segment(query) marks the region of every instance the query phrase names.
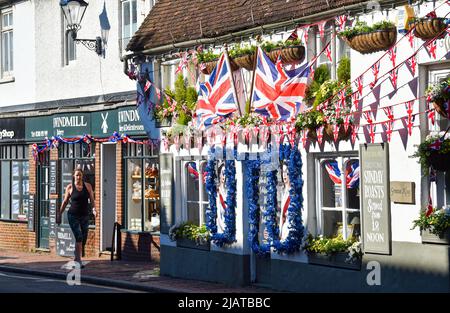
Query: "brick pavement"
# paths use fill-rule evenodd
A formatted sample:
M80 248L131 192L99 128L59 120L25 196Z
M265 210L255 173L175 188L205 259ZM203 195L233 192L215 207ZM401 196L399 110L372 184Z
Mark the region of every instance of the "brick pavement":
M222 284L173 278L159 275L159 254L153 256L152 262L130 262L119 260L110 261L110 255L105 255L98 257L86 258L82 260L88 262L81 273L82 277L89 277L91 282L97 278L110 280L116 282L128 284L130 287L134 286L138 289L146 289L150 290L153 288L158 291L166 292L209 293L260 293L275 292L273 290L251 286L245 287L229 287ZM26 270L31 270L49 274L54 273L61 275L67 273L71 270L63 267L71 258L57 256L51 255L46 252L39 252L31 253L0 249L0 270L5 269L5 267Z

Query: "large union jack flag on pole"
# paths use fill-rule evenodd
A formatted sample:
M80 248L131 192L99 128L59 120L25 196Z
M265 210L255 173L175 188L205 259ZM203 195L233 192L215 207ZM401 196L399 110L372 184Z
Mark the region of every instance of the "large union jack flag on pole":
M255 112L263 116L271 118L275 120L282 121L287 120L292 117L295 117L298 112L302 111L302 104L306 89L309 76L310 68L308 64L292 71L285 71L282 66L280 56L274 65L265 53L258 46L254 83L252 97L252 103Z
M238 110L238 104L233 82L228 58L226 53L224 52L220 57L216 66L209 78L205 83L201 83L199 89L199 94L196 111L200 129L205 129L212 125L217 123L226 117Z

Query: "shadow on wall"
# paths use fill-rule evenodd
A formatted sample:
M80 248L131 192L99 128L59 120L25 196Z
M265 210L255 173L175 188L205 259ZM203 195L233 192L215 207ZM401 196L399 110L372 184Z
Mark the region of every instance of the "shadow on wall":
M159 238L153 236L149 233L135 233L124 231L122 231L121 236L121 255L123 260L132 261L151 261L156 258L159 258L154 254L159 254ZM154 256L152 258L152 249L153 251Z

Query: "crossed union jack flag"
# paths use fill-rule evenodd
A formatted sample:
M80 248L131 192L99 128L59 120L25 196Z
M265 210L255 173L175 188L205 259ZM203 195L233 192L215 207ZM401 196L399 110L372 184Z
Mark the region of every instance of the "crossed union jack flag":
M303 111L302 104L306 89L310 71L310 66L307 64L292 71L285 71L281 62L281 57L279 56L276 64L273 64L265 53L258 46L255 74L254 85L252 97L252 101L255 112L263 116L272 118L273 120L284 121L294 117L300 112Z
M205 129L214 124L216 124L228 116L237 111L238 104L237 99L232 81L231 72L228 59L225 53L222 53L215 68L206 82L200 84L199 91L199 95L196 112L200 129Z

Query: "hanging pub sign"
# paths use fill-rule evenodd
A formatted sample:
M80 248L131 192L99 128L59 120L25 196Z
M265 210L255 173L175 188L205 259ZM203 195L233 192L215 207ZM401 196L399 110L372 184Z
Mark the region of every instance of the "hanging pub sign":
M11 119L0 119L0 142L17 141L25 139L25 118L13 118Z
M34 230L34 221L35 205L34 194L29 194L28 205L27 217L28 223L28 230L33 232Z
M361 183L361 192L362 216L363 220L362 227L362 233L364 253L391 254L391 232L390 191L389 158L389 147L387 143L379 144L365 144L360 146L360 155L361 167L360 171Z
M49 237L51 238L55 238L56 236L56 216L57 206L56 199L50 199L49 202L49 222L50 220L49 227Z
M173 158L172 154L160 154L160 190L161 212L161 233L168 234L169 229L173 222L173 162Z

